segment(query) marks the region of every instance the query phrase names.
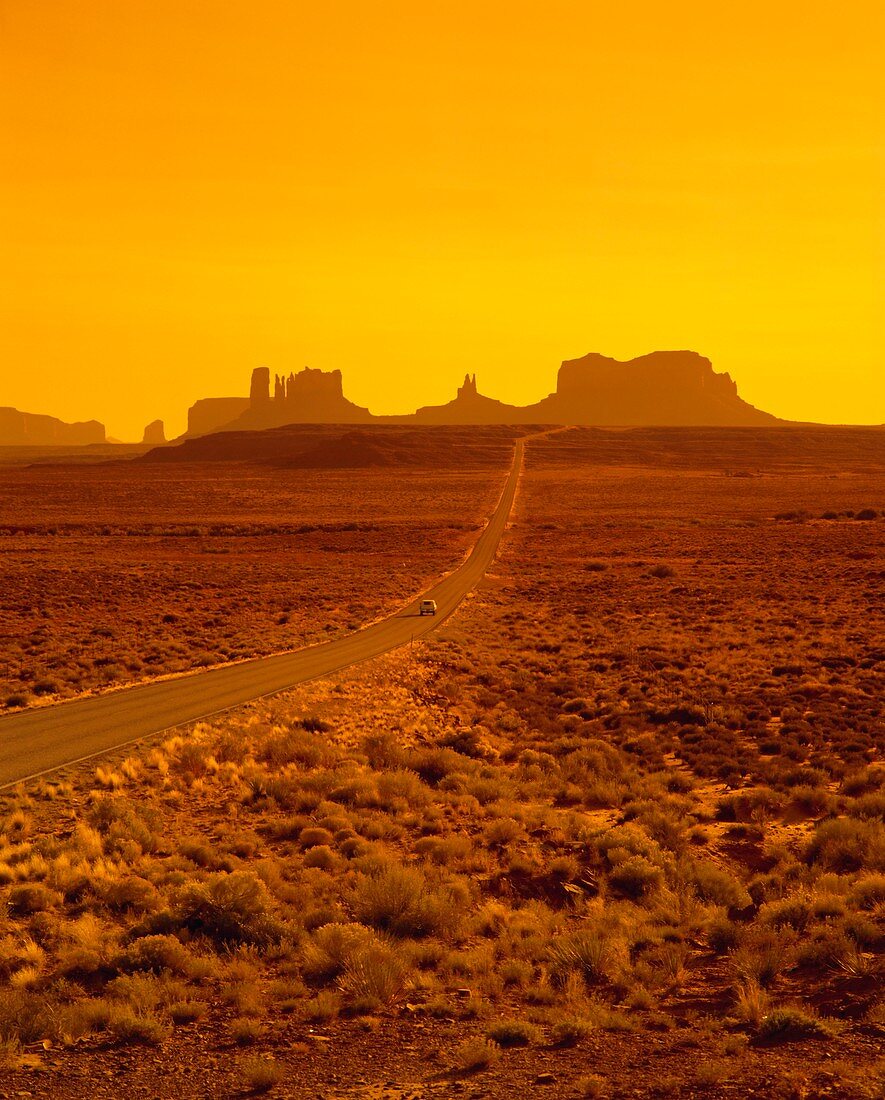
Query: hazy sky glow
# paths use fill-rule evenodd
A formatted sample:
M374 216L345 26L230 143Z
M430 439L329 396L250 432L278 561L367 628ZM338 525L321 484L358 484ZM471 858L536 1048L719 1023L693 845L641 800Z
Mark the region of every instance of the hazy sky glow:
M451 397L465 371L477 371L481 391L520 404L551 391L559 361L593 350L623 358L662 348L692 348L733 374L743 397L781 416L828 421L885 422L883 168L885 7L879 1L628 2L441 3L267 0L0 0L0 403L72 419L98 417L117 437L134 438L156 416L180 432L188 404L200 396L246 394L252 366L342 368L347 396L377 412L403 412Z

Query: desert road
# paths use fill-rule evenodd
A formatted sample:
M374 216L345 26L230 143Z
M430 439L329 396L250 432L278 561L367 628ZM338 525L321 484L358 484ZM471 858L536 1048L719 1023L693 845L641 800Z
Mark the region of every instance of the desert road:
M479 581L494 558L512 508L523 460L524 441L517 439L511 468L499 503L464 563L400 611L345 637L292 652L258 658L181 677L139 685L104 694L0 717L0 788L81 761L182 724L205 718L236 706L343 669L393 650L437 628ZM437 615L419 617L419 602L425 598L437 601Z

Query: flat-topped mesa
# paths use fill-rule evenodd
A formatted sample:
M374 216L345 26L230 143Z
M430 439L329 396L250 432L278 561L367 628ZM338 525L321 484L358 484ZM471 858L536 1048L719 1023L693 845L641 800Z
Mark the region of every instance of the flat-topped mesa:
M293 371L286 377L275 375L275 386L274 403L290 403L303 402L309 407L315 404L334 403L346 401L343 394L343 381L341 371L337 370L326 372L320 369L305 367L296 375Z
M777 418L754 407L739 397L736 384L727 373L715 373L710 360L692 351L658 351L624 362L596 353L591 353L578 359L564 361L559 369L556 392L533 407L537 415L546 422L612 425L750 426L779 423Z
M242 397L201 398L188 408L188 424L186 436L191 437L205 435L221 430L248 409L250 405L250 399Z
M107 439L104 425L94 420L83 422L68 423L47 415L26 413L11 407L0 407L0 446L81 446L104 443Z

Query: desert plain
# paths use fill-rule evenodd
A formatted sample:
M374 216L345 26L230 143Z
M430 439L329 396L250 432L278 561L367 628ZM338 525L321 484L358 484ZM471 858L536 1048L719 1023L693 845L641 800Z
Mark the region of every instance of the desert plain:
M270 1096L359 1100L536 1096L881 1097L885 899L885 430L808 428L573 430L530 440L511 523L486 578L426 640L341 673L1 793L0 1096ZM378 443L374 428L311 439L312 466L292 452L251 461L219 451L185 460L0 465L0 702L7 713L336 637L395 610L464 558L496 501L508 469L516 430L477 428L442 445L433 428Z

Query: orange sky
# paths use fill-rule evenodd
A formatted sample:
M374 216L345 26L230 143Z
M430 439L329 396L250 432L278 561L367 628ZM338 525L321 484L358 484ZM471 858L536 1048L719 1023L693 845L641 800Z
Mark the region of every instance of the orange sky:
M553 389L559 361L594 350L624 358L662 348L695 348L736 379L743 397L782 416L828 421L885 422L883 169L885 8L879 0L704 2L451 2L246 0L0 0L0 237L0 403L71 419L97 417L118 437L134 439L155 416L180 432L188 404L200 396L246 394L252 366L342 368L347 396L379 413L449 399L465 371L477 371L481 391L511 402L532 402Z

